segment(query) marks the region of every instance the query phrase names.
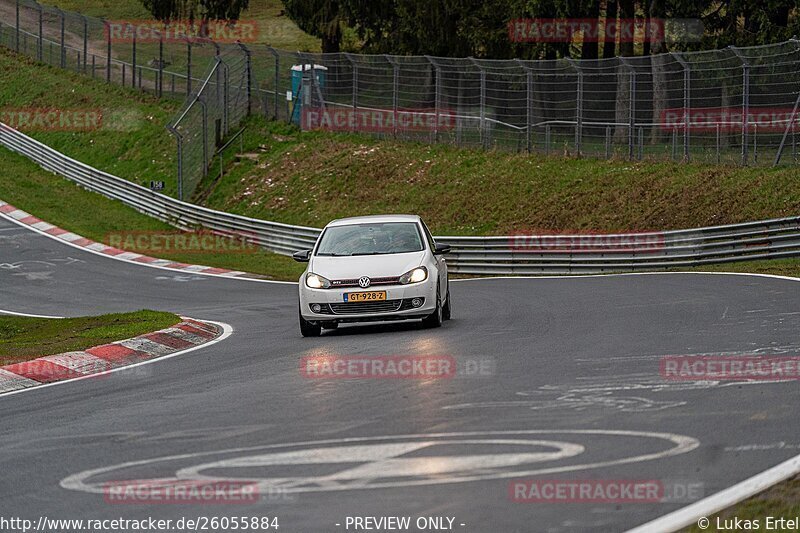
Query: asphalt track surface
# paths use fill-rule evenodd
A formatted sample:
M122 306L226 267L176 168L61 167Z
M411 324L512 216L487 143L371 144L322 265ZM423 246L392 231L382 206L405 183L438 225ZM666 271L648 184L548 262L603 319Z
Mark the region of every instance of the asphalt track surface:
M676 274L548 279L490 279L453 282L454 319L435 331L410 323L348 327L310 340L298 335L296 286L190 275L123 263L69 247L0 219L0 309L37 314L74 316L150 308L229 323L234 334L214 346L140 368L139 372L67 383L0 398L0 516L64 518L172 518L206 516L277 516L283 532L345 531L346 516L453 516L455 532L622 531L684 506L687 500L662 503L516 503L509 498L510 479L605 480L658 480L712 494L798 454L797 382L747 384L666 382L658 374L659 359L666 354L742 353L795 355L800 351L800 282L766 277ZM98 487L113 480L166 478L195 475L280 481L284 489L249 505L109 504ZM459 375L450 379L306 379L299 372L300 357L318 355L453 355L462 369L477 361L490 362L480 375Z

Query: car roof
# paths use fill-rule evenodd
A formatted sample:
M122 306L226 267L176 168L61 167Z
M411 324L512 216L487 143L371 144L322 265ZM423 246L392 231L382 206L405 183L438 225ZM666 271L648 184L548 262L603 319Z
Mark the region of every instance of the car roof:
M370 216L362 216L345 218L334 220L327 225L330 226L338 226L367 223L379 223L402 222L420 222L420 217L416 215L372 215Z

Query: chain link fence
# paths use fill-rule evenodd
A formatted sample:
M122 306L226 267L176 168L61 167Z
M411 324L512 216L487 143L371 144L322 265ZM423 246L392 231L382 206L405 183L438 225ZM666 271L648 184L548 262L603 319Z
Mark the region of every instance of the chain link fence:
M286 52L255 43L221 43L145 32L148 38L142 40L135 22L107 21L43 6L32 0L0 0L0 44L41 61L165 97L185 99L182 109L167 127L177 140L179 196L189 198L206 175L217 148L246 115L255 112L308 129L318 128L369 133L388 138L574 157L653 159L729 164L796 164L800 95L800 40L755 47L592 60L485 60L466 58Z

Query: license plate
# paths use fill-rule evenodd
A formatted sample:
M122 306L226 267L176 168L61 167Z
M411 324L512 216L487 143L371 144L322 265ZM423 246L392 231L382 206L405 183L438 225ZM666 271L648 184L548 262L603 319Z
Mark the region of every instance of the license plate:
M386 291L372 291L368 292L346 293L344 295L344 302L356 302L375 301L386 300Z

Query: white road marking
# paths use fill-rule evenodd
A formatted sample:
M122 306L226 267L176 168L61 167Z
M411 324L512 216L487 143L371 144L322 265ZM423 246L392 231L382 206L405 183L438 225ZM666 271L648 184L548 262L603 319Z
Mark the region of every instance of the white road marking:
M418 479L366 482L381 474L379 466L362 468L353 483L345 483L329 474L318 487L300 487L294 479L287 492L319 492L459 483L493 479L501 479L586 470L660 459L690 452L699 446L699 441L691 437L669 433L618 430L574 429L570 430L521 430L438 433L319 440L183 454L128 462L81 472L62 479L60 486L65 489L100 494L104 491L104 481L90 482L91 478L131 468L173 461L182 461L222 454L242 454L261 451L257 456L234 459L242 464L294 464L290 461L311 461L316 453L328 455L324 459L343 455L342 447L357 446L372 448L363 450L371 460L385 463L386 457L395 457L387 443L400 440L415 440L410 450L416 450L422 445L458 443L498 442L523 441L530 443L551 443L555 452L538 452L521 460L520 454L501 454L495 469L486 466L484 461L491 461L489 454L472 455L477 461L458 462L461 456L447 456L442 469L446 472L466 468L471 469L458 475L430 475L438 468L416 461L417 472L405 472ZM521 436L546 435L617 436L623 438L648 438L666 441L673 445L662 451L589 463L539 468L524 467L547 459L547 453L554 460L576 454L583 448L582 444L521 438ZM200 470L215 467L213 462L194 468L186 467L178 472L182 475L200 474ZM286 454L280 451L268 454L263 451L298 447L312 448ZM274 488L270 480L255 480L265 489ZM404 462L390 466L392 470L411 463ZM345 477L354 478L353 471L348 469ZM434 464L441 456L428 457ZM352 456L350 462L361 462ZM330 445L338 449L329 452ZM117 480L122 474L115 473Z

